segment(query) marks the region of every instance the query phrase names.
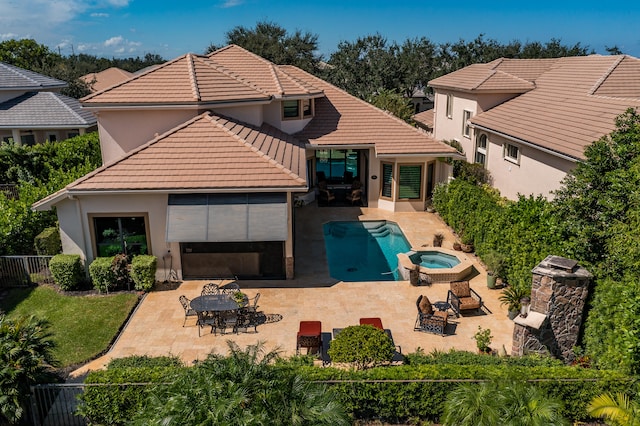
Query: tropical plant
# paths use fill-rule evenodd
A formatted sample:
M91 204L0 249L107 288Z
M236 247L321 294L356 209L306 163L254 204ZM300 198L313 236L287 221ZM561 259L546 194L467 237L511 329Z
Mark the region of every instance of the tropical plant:
M54 346L47 321L31 316L24 316L11 321L3 313L0 318L0 420L4 418L11 423L18 423L24 417L30 393L30 385L52 379L48 373L50 367L58 364L51 353Z
M587 411L589 415L606 419L615 425L624 426L636 426L640 425L640 406L637 402L630 399L629 396L623 393L616 393L615 395L611 394L603 394L593 398L587 407Z
M504 382L493 381L477 384L464 384L455 389L448 397L446 401L443 415L441 419L444 425L469 426L496 425L531 426L564 425L568 424L561 414L562 404L558 401L545 395L542 390L533 385L518 381L510 381Z
M370 325L357 325L344 328L331 342L328 353L333 361L339 363L349 363L359 370L377 366L391 361L395 352L395 347L392 341L384 331Z
M510 285L504 289L499 297L502 306L506 305L509 311L519 311L521 307L521 299L530 295L530 289L521 284L513 284L515 285Z
M496 277L504 278L504 268L506 259L505 256L496 250L490 250L482 257L482 261L483 261L487 268L487 273Z
M200 424L220 424L253 425L263 424L314 425L351 425L350 420L332 390L325 385L317 384L304 380L288 368L280 368L274 363L278 358L277 351L265 351L262 342L242 350L234 342L228 342L230 353L228 357L212 355L192 368L186 369L168 385L154 387L142 408L131 421L132 425L162 424L167 425Z

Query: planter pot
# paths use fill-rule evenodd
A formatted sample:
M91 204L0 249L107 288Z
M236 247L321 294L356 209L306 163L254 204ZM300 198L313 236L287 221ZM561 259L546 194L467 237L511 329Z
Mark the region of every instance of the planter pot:
M511 320L515 319L515 317L517 317L519 313L519 310L509 310L508 313L508 318Z
M495 289L496 287L496 278L494 275L488 274L487 275L487 287L490 289Z
M474 251L474 247L473 244L461 244L461 250L466 253L470 253Z
M462 250L461 245L460 243L456 242L454 242L453 245L453 249L457 251L461 251Z

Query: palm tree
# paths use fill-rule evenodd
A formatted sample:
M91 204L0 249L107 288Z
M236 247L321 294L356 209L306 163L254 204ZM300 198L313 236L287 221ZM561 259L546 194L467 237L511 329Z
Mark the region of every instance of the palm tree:
M48 378L49 367L57 364L52 352L54 345L46 321L32 316L25 316L12 320L3 315L0 316L0 424L3 417L10 422L17 422L23 417L30 392L29 386L36 383L41 382Z
M498 407L496 404L496 386L491 381L478 384L464 384L457 387L448 397L445 403L443 418L441 420L444 425L471 426L492 426L500 423L499 421L500 417Z
M227 357L211 354L206 360L186 370L166 386L159 386L152 390L141 411L137 413L131 424L142 425L226 424L241 425L284 424L293 425L351 425L349 419L334 393L325 386L306 382L287 368L274 365L279 356L277 351L264 351L262 342L242 350L234 342L228 342L231 354Z
M501 424L505 425L520 426L544 426L565 425L569 423L562 417L560 413L562 406L561 402L549 397L539 388L533 385L522 382L507 382L501 389L499 397L499 403L502 408L502 419Z
M588 414L592 416L604 418L619 426L636 426L640 425L640 405L631 399L624 393L616 393L615 395L609 394L603 394L593 398L587 407Z

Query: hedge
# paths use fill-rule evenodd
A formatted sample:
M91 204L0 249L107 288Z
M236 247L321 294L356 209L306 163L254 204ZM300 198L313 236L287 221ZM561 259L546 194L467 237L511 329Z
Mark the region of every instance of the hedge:
M155 276L157 264L157 257L152 255L139 255L134 257L131 263L131 269L130 274L135 284L135 289L141 291L146 291L151 289L155 283Z
M63 290L71 290L77 288L84 279L84 269L80 255L70 254L57 254L50 259L49 268L56 284Z
M576 421L588 419L585 407L594 396L607 392L624 392L635 396L638 392L636 381L618 372L562 366L543 366L550 360L530 358L526 362L535 366L509 365L509 358L482 356L483 360L490 358L506 361L497 365L443 364L444 356L434 364L426 364L380 367L364 370L349 370L338 368L317 368L295 359L290 363L276 363L280 368L292 370L308 381L329 383L338 393L340 401L355 418L364 420L377 419L392 423L406 422L419 419L437 422L442 412L447 395L463 382L493 380L527 380L542 388L545 393L564 402L562 414L565 418ZM90 373L85 384L109 383L113 386L88 387L83 398L83 413L90 413L90 419L98 424L123 424L137 408L144 404L145 387L125 385L133 383L168 383L188 367L169 368L170 361L166 361L165 367L144 361L134 361L134 365L144 365L140 368L111 368ZM467 356L453 354L452 361L459 362ZM469 355L471 363L479 357L473 354ZM413 362L418 362L419 356L412 356Z
M111 267L113 259L113 257L98 257L89 265L89 272L94 288L101 292L108 292L110 288L114 288L116 277Z
M35 237L34 242L35 250L38 255L50 255L52 256L61 253L61 241L59 231L57 227L48 227Z

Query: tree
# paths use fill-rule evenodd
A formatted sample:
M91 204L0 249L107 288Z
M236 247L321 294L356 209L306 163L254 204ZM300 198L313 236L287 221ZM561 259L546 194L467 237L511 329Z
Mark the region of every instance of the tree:
M413 122L412 118L414 111L411 103L409 99L398 93L394 90L381 89L378 93L374 94L368 101L375 106L383 110L390 112L399 118L410 123Z
M279 356L276 351L265 352L261 343L249 346L243 351L234 343L229 341L230 356L226 357L211 355L204 361L183 372L168 385L155 387L141 410L131 422L135 425L231 424L246 425L275 424L300 425L347 425L351 424L343 408L332 391L324 385L314 384L303 380L290 369L273 365Z
M309 32L304 32L297 30L292 34L288 33L286 29L272 22L264 21L257 23L254 29L242 26L238 26L227 32L225 36L225 44L236 44L276 64L294 65L306 71L313 73L317 70L318 64L321 58L316 54L318 47L318 36ZM205 50L207 54L215 51L218 47L212 44Z
M8 319L5 315L0 315L0 416L13 424L20 421L24 416L30 393L30 385L42 382L52 377L48 373L49 367L58 364L51 353L54 345L48 330L48 323L44 320L33 317L23 317L13 320Z
M19 40L12 39L0 42L0 61L22 68L47 75L50 70L61 60L61 56L55 53L51 52L47 46L39 44L33 39L23 39Z
M608 394L600 395L591 400L587 408L588 415L596 417L604 418L619 426L636 426L640 425L640 406L637 402L633 401L626 395L622 393L618 393L614 395Z
M391 361L395 351L395 347L392 341L385 332L370 325L357 325L344 328L331 343L328 353L332 361L340 363L351 363L355 368L360 370L381 365Z

